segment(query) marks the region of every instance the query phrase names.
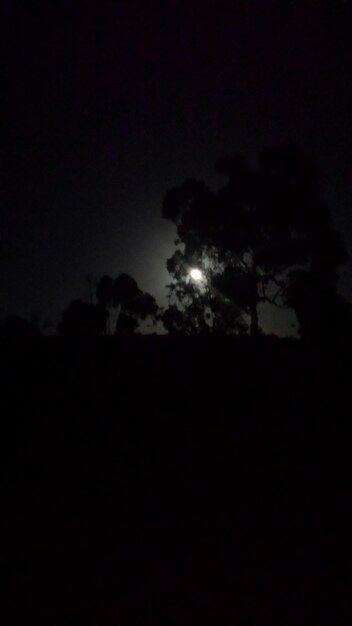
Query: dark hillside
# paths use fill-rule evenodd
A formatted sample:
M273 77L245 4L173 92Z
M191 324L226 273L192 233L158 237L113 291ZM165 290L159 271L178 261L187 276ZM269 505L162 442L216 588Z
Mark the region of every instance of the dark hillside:
M2 345L2 493L4 533L1 559L6 576L5 605L12 611L12 624L91 624L104 623L196 624L219 622L247 624L332 624L347 607L347 578L350 555L350 427L348 358L338 353L308 350L298 341L271 338L180 338L144 336L127 340L65 341L59 338L43 338Z

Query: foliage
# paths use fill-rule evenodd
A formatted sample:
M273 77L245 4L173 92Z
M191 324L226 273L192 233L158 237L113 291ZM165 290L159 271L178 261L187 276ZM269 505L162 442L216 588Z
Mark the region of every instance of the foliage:
M41 334L40 329L38 325L25 319L20 316L14 315L15 316L10 316L3 320L0 326L0 337L5 338L26 338L37 337Z
M98 282L96 288L96 295L99 305L106 309L109 306L113 299L113 285L114 287L113 279L109 276L105 274Z
M300 326L300 333L303 339L315 342L324 339L325 343L329 341L352 341L352 312L350 304L341 296L337 292L335 282L327 280L322 274L301 270L297 270L290 273L288 288L285 295L288 304L294 307Z
M118 310L118 316L116 326L116 334L131 334L138 330L140 322L149 321L154 325L157 321L159 309L153 296L148 293L142 291L138 286L134 278L125 273L121 273L115 280L108 276L103 276L98 282L96 290L97 299L101 306L106 310L110 307Z
M213 191L200 181L188 179L180 187L167 191L163 204L163 216L174 222L177 228L179 247L166 264L172 280L169 290L171 304L179 308L183 315L193 315L191 304L203 306L203 322L213 331L219 323L234 333L244 328L244 316L250 319L251 335L259 333L258 306L263 301L278 306L298 306L298 299L287 297L293 271L299 269L309 272L332 286L336 283L336 267L346 260L346 254L334 228L328 208L320 199L318 193L319 173L314 159L295 145L282 145L263 150L258 154L259 169L253 170L241 156L226 157L216 162L217 171L227 177L225 185L217 191ZM199 267L204 275L204 285L193 284L188 275L191 267ZM202 327L198 312L195 318L198 330ZM221 313L215 314L216 309L222 309Z
M103 333L106 325L106 321L107 313L101 306L87 303L78 299L71 302L67 309L63 312L62 319L58 327L59 334L66 336L77 336L82 337L97 336Z

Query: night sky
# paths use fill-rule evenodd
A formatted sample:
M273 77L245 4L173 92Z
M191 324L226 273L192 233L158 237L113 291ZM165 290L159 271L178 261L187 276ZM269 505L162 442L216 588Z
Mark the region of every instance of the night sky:
M295 141L316 155L325 176L322 190L348 249L352 244L351 195L352 139L352 9L350 1L260 1L227 2L219 0L179 1L92 1L50 2L5 0L2 4L1 35L3 126L1 143L0 266L0 317L15 313L26 316L39 315L56 320L72 298L88 297L87 272L98 278L105 273L115 276L124 271L131 273L142 287L162 299L168 278L164 263L173 251L174 227L161 219L162 199L168 188L181 183L185 177L196 176L215 186L223 182L214 172L214 162L222 155L239 151L253 160L258 149L279 141ZM352 298L351 264L342 272L341 287L346 297Z

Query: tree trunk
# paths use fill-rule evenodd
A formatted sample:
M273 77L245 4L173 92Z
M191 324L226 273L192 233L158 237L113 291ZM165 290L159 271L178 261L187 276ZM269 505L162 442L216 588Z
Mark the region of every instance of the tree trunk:
M257 303L255 302L250 305L250 316L251 320L250 327L250 335L253 337L258 335L259 333L258 313L257 308Z

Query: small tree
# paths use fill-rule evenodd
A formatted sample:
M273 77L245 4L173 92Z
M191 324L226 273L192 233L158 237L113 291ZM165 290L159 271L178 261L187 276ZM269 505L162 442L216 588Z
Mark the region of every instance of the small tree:
M89 304L79 299L71 302L67 309L63 312L62 319L58 326L58 333L64 336L89 337L98 336L104 333L106 326L106 311L99 306L91 304Z
M112 308L113 296L113 280L109 275L105 275L97 282L96 289L96 297L100 307L105 311L106 315L105 320L106 320L105 325L104 332L105 336L109 331L108 327L110 315L110 309Z
M40 326L33 322L31 322L19 316L15 315L6 318L1 322L0 327L0 337L14 339L39 337L41 334Z
M139 326L140 322L148 320L155 324L157 320L159 310L154 297L147 293L140 290L134 278L125 273L121 273L114 281L110 276L104 276L98 281L96 293L98 301L102 307L107 311L109 307L117 309L118 315L116 325L116 334L130 334L136 332Z

